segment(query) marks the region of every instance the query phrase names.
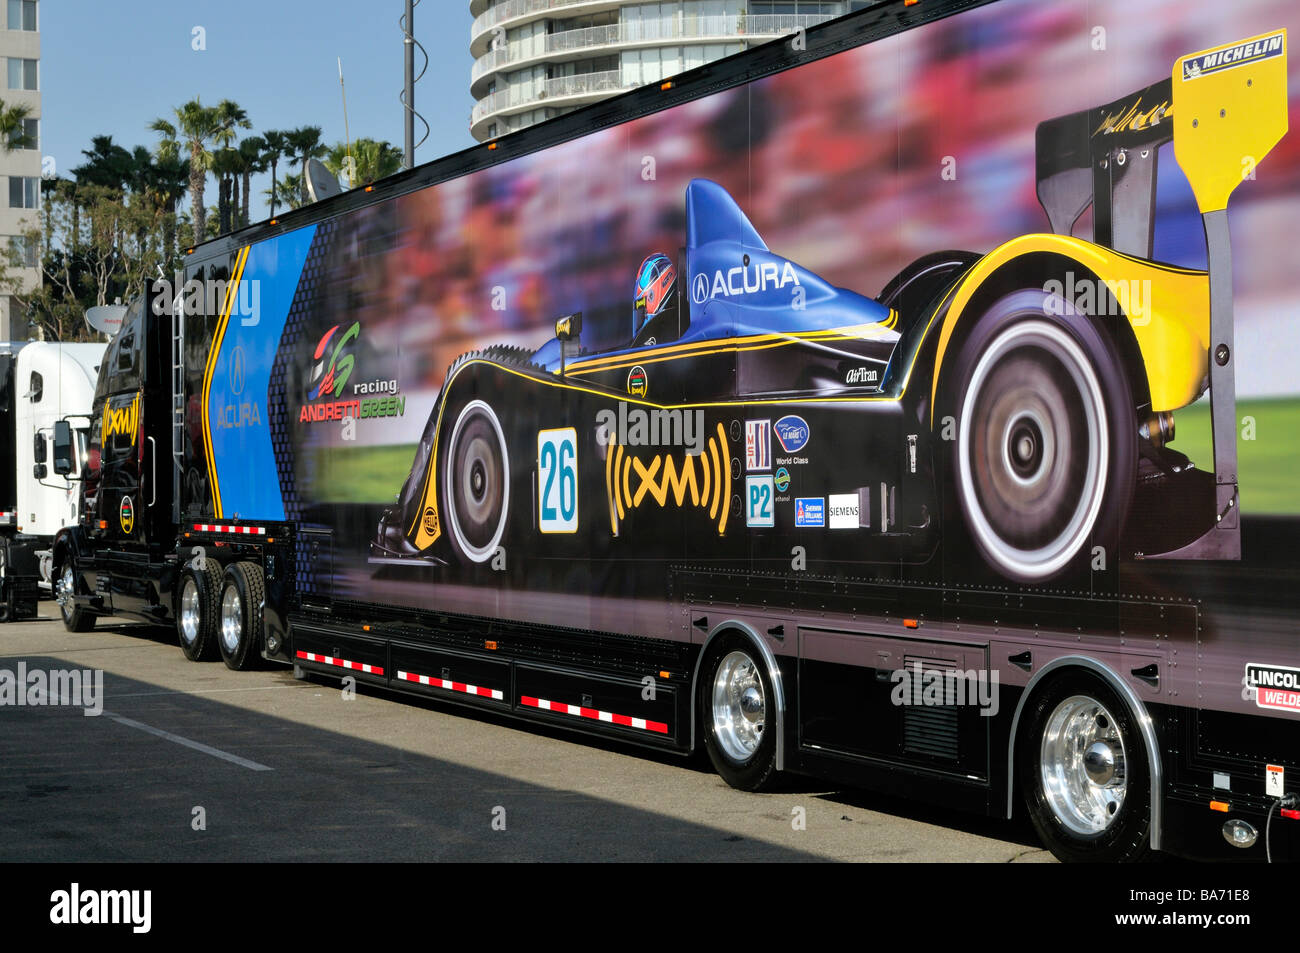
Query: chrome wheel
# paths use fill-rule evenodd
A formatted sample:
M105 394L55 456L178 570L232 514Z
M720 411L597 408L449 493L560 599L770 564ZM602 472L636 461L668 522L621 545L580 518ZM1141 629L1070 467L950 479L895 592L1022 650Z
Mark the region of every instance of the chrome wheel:
M75 579L71 564L66 562L56 583L56 600L66 621L72 616L75 587Z
M1097 700L1087 695L1073 695L1060 702L1049 717L1044 727L1041 745L1041 779L1044 797L1054 816L1074 834L1094 835L1105 831L1120 813L1128 790L1125 740L1111 712Z
M243 608L241 598L236 585L227 585L222 595L220 622L221 640L227 652L233 654L238 650L242 636L243 622Z
M183 582L180 609L180 636L186 645L193 645L199 634L202 621L201 617L200 598L198 587L194 579L187 576Z
M762 678L754 662L748 654L734 650L723 658L717 667L712 689L712 714L714 733L718 743L728 758L737 763L742 763L750 759L758 749L762 741L765 722L766 704Z
M1097 373L1083 349L1066 330L1045 320L1021 320L1006 328L985 347L969 377L962 408L957 444L959 496L973 535L992 563L1006 575L1028 581L1046 579L1063 569L1088 542L1106 494L1110 441L1105 399Z

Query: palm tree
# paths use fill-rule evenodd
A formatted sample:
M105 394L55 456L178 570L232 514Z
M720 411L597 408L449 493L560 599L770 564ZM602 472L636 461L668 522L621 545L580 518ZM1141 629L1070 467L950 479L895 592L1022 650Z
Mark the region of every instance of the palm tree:
M25 132L25 120L30 117L31 107L23 104L7 105L0 100L0 150L7 152L13 149L34 149L36 145Z
M237 212L237 196L233 195L235 180L241 168L239 153L233 148L222 148L213 152L209 170L218 178L219 191L218 198L218 235L232 230L232 222ZM235 207L232 211L232 203Z
M299 207L308 203L305 169L305 163L312 158L318 158L326 153L326 146L321 142L322 128L314 126L305 126L286 133L290 151L299 167L300 189Z
M239 224L246 227L250 221L250 192L252 175L261 173L267 170L269 157L267 141L262 137L253 136L243 139L239 144L238 150L242 159L242 218Z
M97 135L92 137L90 150L82 150L82 154L87 158L86 162L72 170L79 184L99 186L119 192L127 188L134 174L134 160L132 154L122 147L114 143L110 135Z
M203 106L197 97L174 110L175 122L160 117L151 124L151 128L163 136L164 143L159 150L169 152L173 147L179 152L182 148L188 149L190 162L189 181L195 235L200 241L206 233L206 208L203 201L206 175L214 156L208 147L208 143L228 144L236 127L249 128L250 124L243 109L229 100L223 100L214 107Z
M268 193L270 204L270 216L274 217L278 198L277 179L277 167L279 160L286 157L289 153L289 145L286 132L279 130L268 130L263 135L266 145L266 160L269 165L272 178L271 188Z
M400 171L404 157L401 150L384 141L378 141L366 138L359 138L348 148L345 143L336 143L323 161L327 168L337 176L344 176L347 156L352 157L355 180L348 182L349 186L370 184L377 180Z
M269 189L264 192L269 202L286 205L290 210L300 207L302 203L301 198L304 177L300 174L288 174L275 187L275 194Z

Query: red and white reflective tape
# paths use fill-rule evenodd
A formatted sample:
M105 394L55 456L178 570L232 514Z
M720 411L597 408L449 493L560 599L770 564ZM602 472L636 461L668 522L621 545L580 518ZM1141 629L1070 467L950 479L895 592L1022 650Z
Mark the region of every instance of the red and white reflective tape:
M258 535L266 535L266 528L262 526L218 524L194 524L193 528L195 532Z
M382 667L351 661L299 650L295 653L298 658L315 663L330 665L377 675L383 675L385 671Z
M668 730L667 724L630 716L618 714L521 695L521 703L526 706L577 716L594 720L666 734Z
M0 511L0 520L11 520L16 518L16 511Z
M399 679L458 692L499 700L503 700L503 691L453 681L440 678L410 673L399 670L396 675Z

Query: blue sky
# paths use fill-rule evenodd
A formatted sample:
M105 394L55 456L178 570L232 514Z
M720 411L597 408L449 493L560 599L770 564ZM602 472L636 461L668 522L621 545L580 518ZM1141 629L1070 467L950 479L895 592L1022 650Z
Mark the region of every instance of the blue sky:
M108 134L123 147L157 145L149 123L197 95L207 104L229 97L246 109L256 131L317 124L328 144L344 139L344 127L336 58L343 57L350 137L365 136L403 145L403 111L398 99L403 83L403 43L398 23L404 0L47 0L40 4L42 115L42 155L53 157L60 176L80 164L94 134ZM430 55L429 69L416 87L416 105L432 128L415 157L420 164L474 144L468 132L470 107L469 3L464 0L422 0L415 12L415 33ZM266 217L261 193L270 183L254 179L254 218ZM193 50L194 27L203 27L206 50ZM210 179L205 202L215 206L215 190Z

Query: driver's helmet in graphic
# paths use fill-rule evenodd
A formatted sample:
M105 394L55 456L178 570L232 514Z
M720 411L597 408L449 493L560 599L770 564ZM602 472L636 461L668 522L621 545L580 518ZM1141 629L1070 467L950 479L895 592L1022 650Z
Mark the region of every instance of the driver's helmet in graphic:
M659 252L646 257L638 269L634 293L633 341L642 338L654 319L676 312L676 291L677 269L668 256Z

